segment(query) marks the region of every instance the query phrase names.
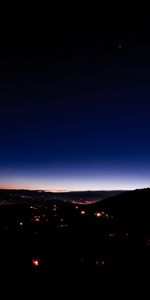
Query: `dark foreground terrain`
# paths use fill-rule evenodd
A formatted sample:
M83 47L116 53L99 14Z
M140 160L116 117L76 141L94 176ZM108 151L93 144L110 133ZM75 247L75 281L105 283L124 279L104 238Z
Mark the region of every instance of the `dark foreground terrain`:
M98 288L102 287L104 283L112 281L118 283L118 279L122 280L125 287L130 276L138 276L139 270L143 269L143 274L150 269L150 212L149 208L150 194L150 189L127 192L123 193L90 205L85 205L69 203L65 203L56 199L52 201L30 203L29 201L12 205L0 205L0 212L0 276L5 280L14 278L19 279L25 282L30 279L33 282L47 282L50 289L54 289L54 283L59 286L63 282L67 287L70 283L75 289L80 285L87 285L86 289L91 282L94 282Z

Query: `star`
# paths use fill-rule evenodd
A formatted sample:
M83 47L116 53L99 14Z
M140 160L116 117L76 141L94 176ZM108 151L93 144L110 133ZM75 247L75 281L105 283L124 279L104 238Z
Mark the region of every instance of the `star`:
M124 47L124 41L121 41L121 40L117 42L116 41L115 46L116 48L121 49Z

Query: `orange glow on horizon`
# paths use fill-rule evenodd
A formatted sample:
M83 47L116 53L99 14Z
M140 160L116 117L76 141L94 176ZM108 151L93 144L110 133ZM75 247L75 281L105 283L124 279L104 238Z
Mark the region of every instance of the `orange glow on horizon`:
M70 192L73 190L71 189L56 189L52 188L48 189L34 188L31 186L20 186L16 185L18 186L12 185L14 186L10 185L0 185L0 189L17 190L40 190L44 192Z

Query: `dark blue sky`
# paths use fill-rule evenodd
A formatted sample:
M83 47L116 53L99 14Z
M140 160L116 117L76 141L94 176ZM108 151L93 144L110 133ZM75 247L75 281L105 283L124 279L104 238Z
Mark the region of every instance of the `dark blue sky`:
M150 176L150 142L149 138L150 124L150 31L150 24L124 24L104 23L96 19L68 17L64 13L40 20L26 24L24 21L19 28L15 25L6 27L1 38L0 53L0 135L1 139L0 154L0 186L7 186L52 189L114 189L131 188L149 186Z

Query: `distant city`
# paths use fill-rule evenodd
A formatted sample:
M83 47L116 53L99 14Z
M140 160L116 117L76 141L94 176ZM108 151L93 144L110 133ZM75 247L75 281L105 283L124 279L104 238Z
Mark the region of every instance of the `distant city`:
M0 189L0 205L11 204L19 203L36 202L36 204L49 203L49 205L52 200L59 200L59 201L75 203L82 204L91 204L99 201L105 198L116 195L123 192L123 191L82 191L75 192L77 191L67 192L48 192L41 190L34 190L12 189Z

